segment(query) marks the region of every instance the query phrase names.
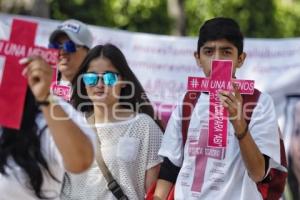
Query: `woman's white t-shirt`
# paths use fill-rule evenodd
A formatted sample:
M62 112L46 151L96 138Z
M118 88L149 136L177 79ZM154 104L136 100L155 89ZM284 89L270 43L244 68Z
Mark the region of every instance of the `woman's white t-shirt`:
M131 119L125 121L113 123L97 124L96 125L98 136L101 142L101 146L100 149L102 153L104 161L112 174L130 200L139 200L144 199L145 191L145 179L146 171L162 162L162 158L157 154L160 147L162 136L162 132L152 118L145 114L139 114ZM107 188L107 183L102 174L96 161L95 161L89 171L79 175L68 175L70 182L66 184L62 194L62 199L77 200L97 200L101 199L106 200L115 200L115 198L111 192Z
M238 142L234 134L234 130L232 124L228 121L227 149L207 147L208 123L209 101L209 95L202 93L199 98L194 110L192 114L186 143L183 151L181 123L182 125L182 100L172 114L166 129L163 139L159 155L166 157L173 163L181 168L180 172L177 179L175 189L175 200L209 200L213 199L218 200L258 200L263 199L257 189L255 182L250 179L242 159ZM269 95L262 93L254 110L252 116L249 126L249 130L253 139L261 152L270 157L270 164L275 165L280 163L280 151L278 127L273 101Z
M51 178L46 171L43 171L43 183L41 189L44 195L54 200L59 200L63 179L64 174L66 170L64 168L62 156L57 147L48 128L46 128L42 134L40 139L41 141L41 151L45 159L52 174L58 181L58 182ZM0 174L0 200L34 200L38 199L35 195L34 191L30 189L29 179L25 173L22 168L17 165L12 158L8 158L8 165L11 167L5 167L6 175ZM95 144L96 139L95 134L91 128L87 124L82 116L78 112L73 109L71 105L59 99L58 98L58 103L68 115L72 121L74 121L80 128L88 137L92 142L95 150L96 142ZM40 131L42 129L46 126L46 122L41 113L36 118L36 122ZM0 127L0 138L2 130ZM63 132L60 134L64 134Z

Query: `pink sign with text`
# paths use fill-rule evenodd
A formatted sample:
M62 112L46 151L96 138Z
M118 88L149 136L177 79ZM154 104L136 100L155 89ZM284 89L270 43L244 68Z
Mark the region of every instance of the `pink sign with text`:
M250 80L242 80L232 79L232 75L233 65L232 61L226 60L213 60L212 62L211 73L209 78L197 77L188 77L188 91L194 91L209 92L210 99L209 102L209 123L208 146L211 147L226 147L227 143L228 112L221 104L218 94L218 90L229 91L233 91L232 83L236 83L241 94L253 94L254 90L254 81Z
M57 63L58 55L58 51L53 49L49 49L41 47L34 46L37 24L32 22L16 19L12 21L11 33L8 41L0 40L0 56L5 58L3 75L1 80L0 91L0 106L1 110L0 115L0 125L6 127L17 129L20 128L25 98L27 87L27 80L21 73L24 67L19 64L19 60L22 58L34 55L40 56L46 60L49 64L54 65Z
M53 94L62 98L67 101L70 101L71 100L72 88L69 86L56 84L59 82L54 82L56 83L52 84L51 90Z

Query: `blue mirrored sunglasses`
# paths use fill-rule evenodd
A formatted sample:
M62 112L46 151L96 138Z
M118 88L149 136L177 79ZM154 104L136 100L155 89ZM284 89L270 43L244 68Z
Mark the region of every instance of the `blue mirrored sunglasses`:
M92 87L97 85L100 78L101 78L104 85L109 86L113 86L117 83L119 74L115 72L106 72L102 74L92 73L94 72L91 72L83 74L83 81L85 85L85 86L89 86Z
M73 41L69 40L67 41L66 41L62 44L56 42L52 43L51 42L48 46L48 48L61 49L66 52L68 53L72 53L76 52L76 48L77 46Z

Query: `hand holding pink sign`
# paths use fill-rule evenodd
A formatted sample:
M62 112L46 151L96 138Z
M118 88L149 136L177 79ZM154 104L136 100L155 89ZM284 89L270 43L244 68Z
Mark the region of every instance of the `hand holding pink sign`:
M9 41L0 40L0 56L4 56L5 58L4 70L1 82L0 89L0 105L1 109L0 116L0 125L6 127L18 129L20 126L23 110L25 97L27 86L27 81L22 74L23 67L19 64L19 60L25 57L28 57L33 55L40 56L50 64L55 65L57 62L58 56L58 52L57 50L34 46L37 24L31 22L15 19L12 23L11 33L10 36Z
M232 72L233 66L232 61L224 60L213 60L212 63L211 73L210 78L194 77L188 77L188 90L191 91L209 92L210 98L209 112L210 114L209 121L209 125L208 146L213 147L226 147L227 141L228 114L228 110L223 107L220 100L218 93L219 90L232 92L233 90L232 84L234 83L237 85L238 89L241 94L253 94L254 90L254 81L250 80L240 80L232 79Z
M45 101L49 95L50 91L49 91L52 80L52 75L53 71L49 64L43 59L40 57L32 56L34 57L30 57L20 60L20 64L26 65L26 66L22 72L23 75L27 77L28 83L29 86L34 96L37 101Z

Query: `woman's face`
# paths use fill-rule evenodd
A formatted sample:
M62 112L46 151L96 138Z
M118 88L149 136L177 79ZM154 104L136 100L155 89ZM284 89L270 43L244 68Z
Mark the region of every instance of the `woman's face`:
M121 77L118 71L112 64L109 59L100 57L91 61L86 73L86 75L83 75L84 82L90 82L91 85L84 84L89 97L92 101L94 105L109 107L113 106L113 105L119 101L120 92L123 86L121 82Z

